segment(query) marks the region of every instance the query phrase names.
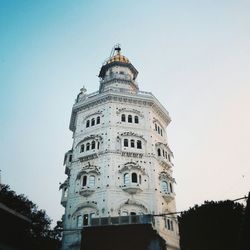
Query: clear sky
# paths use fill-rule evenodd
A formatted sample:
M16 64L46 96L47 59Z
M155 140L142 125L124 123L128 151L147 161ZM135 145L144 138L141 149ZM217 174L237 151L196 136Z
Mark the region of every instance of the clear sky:
M122 47L122 53L128 57L139 71L138 82L141 90L152 91L170 113L172 121L168 129L169 143L175 155L174 175L177 181L176 190L177 210L183 210L207 200L216 200L242 197L250 191L250 29L250 0L213 0L209 1L191 0L134 1L60 0L0 0L0 157L3 183L8 184L18 193L24 193L41 208L45 209L50 217L55 220L60 219L63 212L60 202L59 182L65 181L63 162L64 153L72 146L72 134L68 129L71 110L75 98L84 83L89 93L98 90L99 83L97 75L103 62L110 54L111 49L118 41Z

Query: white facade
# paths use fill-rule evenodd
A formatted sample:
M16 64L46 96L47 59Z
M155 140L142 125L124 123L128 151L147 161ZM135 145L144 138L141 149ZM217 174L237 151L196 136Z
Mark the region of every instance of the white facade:
M80 229L85 226L91 226L91 218L149 214L163 214L176 212L174 187L175 181L172 176L173 166L172 160L173 154L168 145L166 129L171 120L167 111L151 93L139 91L138 86L135 80L138 73L128 59L120 54L120 48L116 48L116 54L104 63L100 72L100 90L91 94L85 94L86 90L82 89L73 106L70 127L73 132L73 146L65 155L65 172L68 176L67 180L61 185L62 193L61 203L65 207L64 224L63 250L69 249L80 250ZM154 227L167 243L167 249L179 249L179 242L178 227L176 216L172 215L155 217Z

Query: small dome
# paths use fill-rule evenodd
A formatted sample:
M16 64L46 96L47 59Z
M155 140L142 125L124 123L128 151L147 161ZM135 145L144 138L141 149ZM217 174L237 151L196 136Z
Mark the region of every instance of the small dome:
M129 63L131 62L124 56L120 54L117 54L113 56L106 61L106 65L107 64L114 62L118 62Z

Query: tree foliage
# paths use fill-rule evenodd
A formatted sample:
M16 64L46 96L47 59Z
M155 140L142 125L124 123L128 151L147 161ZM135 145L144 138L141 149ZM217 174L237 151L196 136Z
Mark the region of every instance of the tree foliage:
M180 241L181 249L184 250L231 250L236 250L239 243L239 233L244 209L243 205L232 201L227 200L218 202L210 201L211 202L206 201L203 205L200 206L196 205L180 215L179 219Z
M61 238L61 228L60 226L62 222L59 221L53 230L51 228L51 220L46 213L45 210L39 210L36 204L29 200L24 194L18 195L7 185L0 185L0 202L9 208L25 216L31 220L30 231L27 239L30 243L30 247L36 249L59 249L60 242Z

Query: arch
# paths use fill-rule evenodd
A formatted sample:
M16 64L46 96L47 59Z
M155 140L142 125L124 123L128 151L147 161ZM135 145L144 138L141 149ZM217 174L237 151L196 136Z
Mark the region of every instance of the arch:
M92 150L95 149L96 145L96 142L93 140L91 143L91 148Z
M86 151L90 150L90 143L87 143L86 146Z
M134 123L138 124L139 122L139 117L138 116L134 116Z
M161 149L159 148L158 147L157 152L158 156L161 156Z
M121 120L122 122L126 122L126 115L124 114L121 115Z
M128 115L128 123L132 123L133 122L132 119L132 115Z
M91 121L91 126L94 126L95 124L95 118L92 118Z
M90 175L89 177L88 184L89 187L95 187L95 176L94 175Z
M169 191L168 189L168 185L167 181L163 180L165 181L162 181L161 185L162 187L162 191L166 193L170 192Z
M88 176L84 175L82 181L82 185L84 188L87 184L87 177Z
M141 140L137 140L137 149L142 149L142 145Z
M86 123L86 127L87 129L90 125L90 120L87 120Z
M128 147L128 139L124 139L124 147Z
M96 123L96 124L100 124L100 116L97 116Z
M123 176L124 183L125 185L129 183L129 174L127 173L126 172Z
M134 171L131 176L131 179L132 183L137 183L138 181L137 175Z

